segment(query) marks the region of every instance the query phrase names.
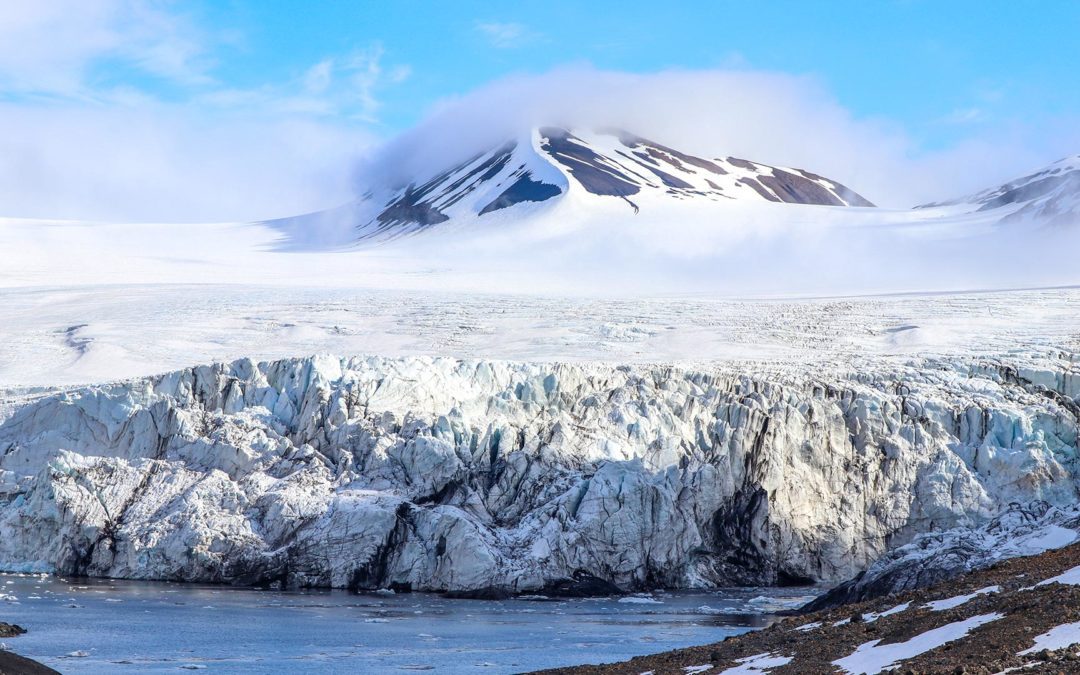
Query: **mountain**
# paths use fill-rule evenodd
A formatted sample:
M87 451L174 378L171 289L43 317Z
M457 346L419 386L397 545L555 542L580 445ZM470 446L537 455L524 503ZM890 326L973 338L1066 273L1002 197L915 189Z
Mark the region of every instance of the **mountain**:
M436 166L399 184L371 185L360 199L337 209L275 221L270 224L288 230L308 229L324 220L352 225L359 240L394 238L443 223L479 218L525 204L540 204L572 194L604 200L623 200L630 214L677 200L719 204L738 201L872 207L870 202L843 184L804 170L776 167L733 157L708 159L692 155L617 129L587 132L555 127L540 127L516 140L510 140L449 166ZM391 173L373 170L372 175Z
M964 211L983 212L1001 211L1001 222L1037 221L1051 225L1066 225L1080 222L1080 155L1073 155L1053 163L1037 171L995 187L955 200L918 206L917 209L956 207Z

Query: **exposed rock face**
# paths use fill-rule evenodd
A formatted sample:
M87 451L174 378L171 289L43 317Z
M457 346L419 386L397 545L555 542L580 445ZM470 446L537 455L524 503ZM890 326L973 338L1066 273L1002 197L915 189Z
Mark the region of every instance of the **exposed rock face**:
M26 630L17 624L9 624L4 622L0 622L0 638L14 637L26 633Z
M911 543L888 552L856 577L833 588L807 605L804 610L813 611L928 587L986 568L1006 559L1037 554L1072 544L1080 539L1080 506L1054 507L1043 501L1036 501L1025 505L1014 503L1004 512L983 526L976 528L957 528L947 531L921 534Z
M820 377L777 372L756 379L725 368L703 373L664 367L533 365L451 360L311 357L256 364L245 360L49 396L20 408L0 426L0 568L123 577L344 587L469 591L504 589L515 592L612 583L624 588L843 580L920 532L986 523L1012 501L1074 502L1080 376L1067 356L1052 355L1016 368L990 362L923 362L885 372Z

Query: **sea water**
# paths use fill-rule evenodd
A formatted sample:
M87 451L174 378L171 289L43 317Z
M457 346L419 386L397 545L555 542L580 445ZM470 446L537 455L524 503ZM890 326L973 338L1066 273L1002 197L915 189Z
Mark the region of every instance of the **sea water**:
M814 589L735 589L707 592L657 592L619 598L551 600L538 597L495 601L448 599L437 595L413 593L357 595L342 591L267 591L203 585L102 580L64 580L51 577L0 575L0 621L21 624L29 633L4 640L8 648L67 673L175 672L201 670L229 673L302 672L371 673L415 671L509 673L550 667L624 660L634 656L715 641L772 623L776 611L809 601Z

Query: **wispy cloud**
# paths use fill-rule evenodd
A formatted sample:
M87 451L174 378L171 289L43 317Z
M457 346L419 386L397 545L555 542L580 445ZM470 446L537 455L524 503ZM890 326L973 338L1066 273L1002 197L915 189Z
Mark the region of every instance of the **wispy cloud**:
M189 85L211 84L209 72L214 63L206 49L207 37L190 18L149 0L58 0L53 2L4 3L0 8L0 91L8 95L30 95L69 98L94 98L101 86L100 67L115 65L174 82Z
M240 89L224 85L214 75L221 46L214 33L203 28L192 18L175 11L175 5L154 0L59 0L0 5L0 95L10 100L68 100L110 105L138 105L155 100L159 88L133 85L130 73L159 80L170 86L170 98L197 105L208 104L219 108L255 106L294 113L344 116L365 122L377 122L383 89L407 80L411 71L407 65L386 62L384 47L379 42L319 61L296 78Z
M376 44L367 49L356 51L348 57L337 62L335 69L346 82L345 96L356 101L358 105L356 114L361 119L367 121L377 121L376 115L381 105L377 95L379 89L385 85L401 83L411 75L411 69L405 65L396 65L388 68L383 63L384 50L381 44Z
M954 109L942 118L942 122L946 124L961 125L972 124L984 121L987 117L986 111L982 108L973 106Z
M367 48L355 50L344 56L326 58L309 67L294 79L247 89L213 89L197 97L200 103L231 109L254 108L283 112L342 117L373 124L380 122L378 114L382 106L381 94L388 88L403 82L411 76L411 68L405 64L385 64L383 45L377 43Z
M492 46L501 49L511 48L521 46L535 39L537 35L521 23L511 22L491 22L477 21L474 29L481 34Z
M534 126L563 125L578 128L620 127L703 157L739 156L775 165L805 168L845 183L879 205L903 207L958 196L1001 182L1066 153L1068 148L1080 147L1080 133L1065 120L1051 129L1005 128L992 119L974 126L967 141L925 151L905 128L887 119L858 117L816 78L747 69L690 71L675 70L644 74L606 71L580 66L557 69L541 75L519 75L497 81L438 106L424 123L386 148L380 170L398 165L403 176L464 159L479 148L492 147Z
M184 14L180 3L158 0L43 0L0 4L0 127L9 132L0 136L0 215L107 220L243 220L286 215L330 206L351 198L350 171L358 156L377 140L369 124L377 118L385 90L409 77L409 67L388 62L381 45L375 44L341 55L331 55L288 78L247 87L228 86L216 73L237 36L204 26L193 16Z

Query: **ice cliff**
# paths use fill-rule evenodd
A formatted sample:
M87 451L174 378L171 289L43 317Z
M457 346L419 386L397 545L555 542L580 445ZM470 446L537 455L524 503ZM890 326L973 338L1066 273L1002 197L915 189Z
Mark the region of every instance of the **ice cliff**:
M695 370L660 366L532 364L457 360L311 357L258 363L246 360L187 369L155 377L50 394L20 405L0 424L0 568L135 578L370 589L527 592L588 579L628 589L845 580L921 533L985 525L1015 502L1075 503L1080 372L1070 354L1017 355L1012 361L956 359L861 367L852 372L723 366Z

